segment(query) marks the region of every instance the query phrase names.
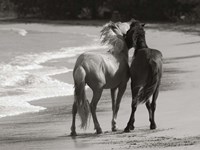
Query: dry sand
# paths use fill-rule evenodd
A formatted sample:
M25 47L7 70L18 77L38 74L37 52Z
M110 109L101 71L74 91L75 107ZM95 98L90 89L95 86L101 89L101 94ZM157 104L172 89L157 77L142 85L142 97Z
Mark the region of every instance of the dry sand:
M154 47L161 50L165 58L164 63L164 72L161 90L160 94L158 98L156 114L157 130L149 130L148 114L144 105L140 105L136 113L136 117L135 130L130 133L123 133L123 130L129 118L131 109L130 107L131 101L130 88L129 85L122 101L117 121L118 125L119 131L115 132L111 132L111 103L109 90L105 90L98 106L97 115L104 133L100 135L94 134L92 119L89 127L86 131L80 130L78 126L80 123L77 118L77 130L78 136L73 138L69 136L71 124L71 109L73 101L73 96L49 98L31 102L31 104L46 107L46 110L36 113L25 114L13 117L0 118L0 150L20 150L24 149L59 150L66 150L81 149L90 150L97 149L101 150L122 149L164 149L168 150L179 149L181 150L186 149L200 149L200 77L200 37L189 33L185 34L172 31L149 29L147 32L147 41L150 47ZM53 77L62 81L73 83L70 71L68 74L62 74ZM71 59L67 65L73 67L75 59ZM88 97L91 97L91 91L88 89Z

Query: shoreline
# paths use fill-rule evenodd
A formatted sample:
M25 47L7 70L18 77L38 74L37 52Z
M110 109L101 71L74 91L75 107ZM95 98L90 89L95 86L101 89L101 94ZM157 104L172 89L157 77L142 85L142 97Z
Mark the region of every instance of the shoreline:
M37 23L44 24L61 25L67 25L72 26L70 25L83 26L101 26L110 21L108 20L53 20L37 19L22 19L14 18L8 19L4 18L6 19L0 19L1 24L2 23L6 23L4 24L9 23L7 24L14 23Z
M95 26L97 27L102 26L111 20L100 20L102 19L96 20L57 20L39 19L32 19L26 18L28 19L10 18L1 18L0 21L0 23L5 24L10 24L23 23L30 24L34 23L41 24L54 25L58 25L77 26ZM196 32L200 32L200 28L199 27L200 23L191 24L189 23L171 22L162 22L154 21L156 22L148 21L143 21L147 24L146 25L145 27L148 29L154 29L162 31L171 31L182 32L194 34L200 35ZM159 23L159 27L158 25Z

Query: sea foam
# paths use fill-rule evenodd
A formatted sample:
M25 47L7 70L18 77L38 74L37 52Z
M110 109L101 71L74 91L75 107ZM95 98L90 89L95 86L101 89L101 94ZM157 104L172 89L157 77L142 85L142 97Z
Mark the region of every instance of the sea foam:
M73 70L62 66L44 66L43 63L51 60L65 58L73 57L83 52L93 50L106 48L97 44L98 45L93 45L78 47L70 47L62 48L56 51L50 51L32 54L20 55L13 58L11 62L7 64L0 64L0 91L1 89L0 98L0 117L16 115L23 113L31 112L35 112L46 109L39 106L34 106L28 103L30 101L46 98L73 95L73 85L63 82L50 77L53 75L65 73Z
M28 33L28 31L24 29L19 28L15 28L11 27L13 28L1 28L0 30L7 31L12 31L22 36L26 36Z

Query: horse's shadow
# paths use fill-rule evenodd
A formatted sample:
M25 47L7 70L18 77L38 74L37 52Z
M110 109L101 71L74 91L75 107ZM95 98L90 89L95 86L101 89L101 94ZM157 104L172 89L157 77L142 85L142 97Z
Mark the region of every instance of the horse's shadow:
M80 133L75 136L71 136L70 134L63 136L69 138L70 138L74 140L82 139L86 139L88 140L98 138L109 136L123 136L123 135L125 136L130 135L134 137L135 136L142 135L146 135L158 132L166 131L167 130L171 130L172 128L165 129L161 129L151 130L149 128L145 127L140 127L142 128L135 128L137 129L130 131L132 132L124 132L124 130L123 129L119 129L116 131L115 132L111 131L105 131L101 134L97 134L93 132L89 133Z
M75 140L76 139L84 139L88 138L89 139L98 138L104 136L110 136L114 135L127 134L122 130L118 130L114 132L110 131L105 131L101 134L91 133L93 132L89 133L80 133L75 136L71 136L70 134L62 136L63 137L65 137L70 138Z
M142 129L138 128L140 129L137 129L127 133L128 132L123 132L125 131L121 129L114 132L112 131L105 131L101 134L91 133L79 133L79 134L75 136L68 135L64 136L70 138L75 139L83 139L88 138L90 139L97 138L105 136L109 136L124 135L131 134L136 136L137 134L142 133L150 133L162 131L163 130L156 130Z
M170 129L162 129L150 130L149 127L145 126L137 128L136 128L130 132L126 133L123 129L118 129L117 131L113 132L110 130L106 131L101 134L97 134L93 132L88 133L78 133L77 136L72 136L69 134L61 136L60 138L64 138L67 142L69 146L70 144L74 147L78 149L88 149L88 147L95 147L97 143L98 144L102 144L111 143L116 144L122 142L123 140L132 141L138 141L139 138L139 140L140 144L143 139L144 141L144 137L146 137L151 134L153 134L157 132L163 132L161 131L172 130Z

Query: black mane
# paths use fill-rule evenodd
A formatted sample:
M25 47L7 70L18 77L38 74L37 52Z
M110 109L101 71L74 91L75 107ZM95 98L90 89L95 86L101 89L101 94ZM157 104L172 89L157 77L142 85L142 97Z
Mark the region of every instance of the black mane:
M148 47L146 43L145 37L144 24L143 24L138 21L136 21L132 22L132 23L129 30L128 30L126 35L125 36L125 40L128 47L129 48L130 48L134 47L136 51L137 50L142 48L146 48Z

